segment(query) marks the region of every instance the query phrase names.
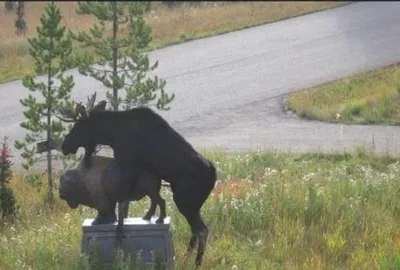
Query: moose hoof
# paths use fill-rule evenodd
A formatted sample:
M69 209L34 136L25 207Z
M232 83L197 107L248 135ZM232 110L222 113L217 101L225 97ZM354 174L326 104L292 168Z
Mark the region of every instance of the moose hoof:
M96 218L92 223L93 226L97 225L112 224L116 222L116 219L115 218L99 219Z
M163 224L164 222L164 218L160 217L156 220L157 225L158 224Z
M141 219L148 221L152 220L151 219L151 216L145 216Z
M110 224L112 224L116 222L117 220L115 215L109 215L99 214L94 220L92 223L92 225Z

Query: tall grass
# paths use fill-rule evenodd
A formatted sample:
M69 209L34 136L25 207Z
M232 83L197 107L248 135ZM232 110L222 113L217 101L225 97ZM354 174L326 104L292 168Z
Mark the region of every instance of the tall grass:
M188 40L210 36L257 25L342 5L346 2L240 2L236 3L226 2L202 2L196 5L184 2L177 8L170 9L158 2L152 2L152 11L146 16L146 20L153 28L153 39L152 48L158 48ZM40 22L40 18L45 2L25 2L25 19L28 27L26 36L16 36L14 26L15 12L6 13L0 17L0 25L8 27L0 27L0 82L18 79L27 74L32 74L34 70L34 63L29 54L29 45L26 38L36 36L36 28ZM70 29L77 31L86 31L93 25L94 19L89 15L76 15L75 10L78 2L56 2L59 6L63 16L63 25Z
M204 206L202 213L210 229L209 242L201 269L392 269L400 267L399 253L400 249L400 199L400 164L398 159L387 157L375 157L368 154L307 154L303 155L291 154L256 153L230 155L210 152L205 155L212 160L218 169L219 180L213 193ZM64 202L57 200L54 212L50 212L41 205L43 191L33 189L21 179L15 179L12 183L22 209L20 222L3 227L0 236L0 269L82 269L82 259L78 257L81 241L81 225L84 218L94 217L94 210L83 207L78 210L70 210ZM190 235L189 227L172 202L169 188L164 188L161 195L166 198L168 214L172 217L172 233L176 255L176 269L193 269L194 258L185 261L186 246ZM130 216L142 216L150 203L147 199L130 205Z
M339 122L349 124L387 124L398 125L400 122L400 69L398 64L383 68L326 84L290 94L288 100L288 107L302 117L319 120L333 122Z

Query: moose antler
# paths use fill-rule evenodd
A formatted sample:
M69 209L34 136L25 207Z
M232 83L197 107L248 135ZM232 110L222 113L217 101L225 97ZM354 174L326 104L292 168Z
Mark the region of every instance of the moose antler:
M93 109L96 98L96 91L92 96L87 98L87 103L86 107L81 104L83 103L77 103L76 101L76 105L74 110L68 109L62 109L60 113L68 118L66 118L56 115L53 116L55 116L60 120L66 122L75 122L80 119L84 119L88 117L88 116L92 110Z
M55 114L53 114L55 117L64 122L71 123L75 122L75 119L69 119L59 116Z
M67 108L60 108L59 110L62 116L58 115L54 113L51 114L60 120L64 122L71 123L77 121L76 112L78 105L77 103L76 106L75 110L74 110Z
M96 98L96 93L97 95L96 91L90 98L88 97L87 105L86 106L86 110L88 113L93 109Z
M76 115L76 116L80 116L84 118L87 118L89 115L94 106L94 105L96 98L96 91L92 96L87 98L87 103L85 108L82 104L82 103L77 104L75 111Z
M76 103L75 112L75 119L77 120L81 118L87 118L87 115L85 107L81 104L83 103Z

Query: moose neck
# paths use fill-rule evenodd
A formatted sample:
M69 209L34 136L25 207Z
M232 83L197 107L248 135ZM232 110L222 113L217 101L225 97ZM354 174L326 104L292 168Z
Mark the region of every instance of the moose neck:
M94 133L96 137L96 144L101 144L105 145L112 146L116 140L122 127L123 129L123 124L115 117L115 113L119 112L106 111L104 112L96 112L92 117L94 125Z
M92 112L90 117L92 124L92 131L95 137L95 143L104 145L113 146L120 136L125 136L139 126L143 125L143 128L148 128L151 126L156 126L164 128L169 127L169 124L162 118L152 110L146 107L138 107L133 109L124 111L96 111Z

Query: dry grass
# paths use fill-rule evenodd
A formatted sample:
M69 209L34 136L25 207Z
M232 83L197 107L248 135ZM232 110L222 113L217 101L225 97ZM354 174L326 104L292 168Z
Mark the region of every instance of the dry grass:
M218 184L202 208L202 215L210 230L203 266L198 269L226 270L234 269L400 269L400 222L398 193L400 189L400 164L398 158L373 156L367 150L360 150L349 153L325 154L301 154L249 153L227 155L216 151L204 153L215 165L218 171ZM53 212L43 206L43 199L46 189L46 180L40 178L35 182L27 182L24 178L14 177L10 184L20 206L20 215L15 223L0 226L0 268L5 270L54 269L72 270L99 269L95 264L84 265L79 255L82 233L81 223L86 218L93 218L97 212L87 207L80 207L74 210L56 196ZM185 219L176 209L170 188L161 188L161 195L166 201L167 212L172 221L171 231L176 255L174 269L193 270L194 254L186 260L186 248L190 235L190 229ZM130 216L142 216L149 207L149 198L130 204ZM126 266L112 269L131 269Z
M232 3L224 2L202 3L194 6L184 2L180 8L168 9L162 4L153 1L153 9L147 16L147 21L153 28L153 40L152 49L192 39L200 38L240 29L321 10L338 6L346 2L244 2ZM27 37L32 37L36 35L36 27L40 22L40 18L45 2L26 2L25 15L28 28L26 36L20 37L16 36L14 27L15 13L7 13L0 15L0 39L0 82L18 79L25 75L33 72L33 62L28 53ZM73 30L88 30L94 21L90 15L79 15L75 14L76 2L57 2L63 15L63 24ZM5 5L2 3L2 10Z
M332 122L339 122L349 124L400 124L400 65L396 64L388 67L382 68L340 80L320 86L315 87L291 94L288 99L288 107L298 115L306 118Z

